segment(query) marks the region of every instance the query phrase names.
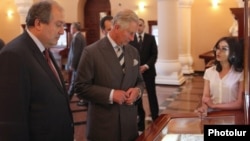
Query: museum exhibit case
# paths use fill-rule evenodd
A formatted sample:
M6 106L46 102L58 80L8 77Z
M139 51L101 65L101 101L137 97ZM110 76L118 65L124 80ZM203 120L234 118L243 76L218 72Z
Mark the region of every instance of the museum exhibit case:
M231 11L238 23L239 28L238 33L238 38L243 39L244 43L244 95L244 108L241 110L233 110L213 111L209 112L206 117L202 117L196 113L179 113L163 114L158 117L149 127L145 129L143 133L138 137L136 141L191 141L189 140L196 141L204 141L204 126L207 125L249 125L250 121L249 116L250 109L249 108L249 88L250 90L249 83L249 65L250 67L249 60L250 60L249 55L249 24L250 26L249 19L249 0L244 0L244 7L240 8L230 8L229 11ZM207 52L199 56L200 58L205 59L205 63L207 63L214 58L212 52ZM157 25L157 22L153 22L148 25Z
M204 125L244 125L245 123L244 114L244 110L231 110L229 111L216 111L210 112L204 117L201 116L197 113L184 113L168 114L164 114L160 115L158 119L147 128L139 137L136 141L185 141L189 140L196 141L203 141Z

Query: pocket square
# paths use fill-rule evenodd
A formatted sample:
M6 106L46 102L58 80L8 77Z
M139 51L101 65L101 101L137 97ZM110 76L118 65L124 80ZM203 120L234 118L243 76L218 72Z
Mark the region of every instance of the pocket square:
M138 62L135 58L133 61L133 66L135 66L139 63Z

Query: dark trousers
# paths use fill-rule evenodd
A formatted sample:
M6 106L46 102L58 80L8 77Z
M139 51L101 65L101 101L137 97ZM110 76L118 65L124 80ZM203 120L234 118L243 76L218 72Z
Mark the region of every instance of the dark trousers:
M142 97L138 102L138 130L140 131L144 131L145 127L145 113L142 102Z
M158 116L159 112L159 108L156 92L155 77L153 76L146 76L148 77L144 77L144 79L145 83L148 96L150 110L152 119L155 120Z
M149 104L151 115L153 121L156 120L159 115L159 107L156 93L155 76L143 76L146 87L147 92L148 96ZM142 101L140 102L138 102L138 115L139 119L138 124L138 130L142 131L144 130L145 122L145 110L144 112ZM142 129L144 129L143 130L139 130Z
M71 79L69 88L68 91L69 97L71 100L75 92L74 91L74 83L76 76L76 71L72 71Z

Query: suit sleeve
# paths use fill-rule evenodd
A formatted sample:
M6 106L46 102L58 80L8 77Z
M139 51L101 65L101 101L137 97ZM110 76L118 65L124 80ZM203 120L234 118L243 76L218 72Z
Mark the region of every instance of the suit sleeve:
M150 35L151 40L149 41L151 41L149 47L150 45L150 50L151 54L149 58L146 63L150 68L154 67L155 64L157 60L158 55L158 51L156 42L155 37Z
M5 53L0 54L0 141L7 141L22 140L29 141L28 118L27 119L28 114L29 92L24 90L28 88L27 84L31 84L27 78L28 77L22 66L25 65L21 60L22 57L17 55L13 53L9 53L5 52ZM25 82L26 84L24 84L21 82Z
M73 43L73 48L74 46L73 53L74 54L72 60L72 65L71 67L75 70L77 70L78 65L82 52L82 51L84 47L85 45L86 47L84 39L81 38L77 36L74 40Z

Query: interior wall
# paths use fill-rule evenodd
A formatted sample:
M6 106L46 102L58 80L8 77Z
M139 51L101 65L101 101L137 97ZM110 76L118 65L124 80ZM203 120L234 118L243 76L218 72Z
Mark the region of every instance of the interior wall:
M110 0L111 6L111 15L113 16L119 11L123 9L130 9L136 12L139 17L144 19L147 24L148 19L149 20L157 20L157 0L123 0ZM145 8L143 10L138 8L138 6L140 3L144 3L145 4ZM146 23L145 31L148 32L148 26Z
M211 5L211 0L193 0L191 11L191 54L194 60L193 67L194 71L204 71L204 63L202 59L199 59L199 54L203 53L211 49L216 41L222 36L229 35L229 29L233 22L233 16L229 8L238 7L237 0L220 0L221 2L219 5L218 9L213 9ZM0 37L6 42L8 42L21 33L22 29L20 25L20 18L15 4L15 0L0 0ZM110 0L111 6L111 15L115 15L119 10L128 8L133 10L137 13L139 17L143 18L146 22L149 20L157 20L157 0ZM73 22L78 21L84 23L83 15L83 11L80 5L84 6L86 0L56 0L64 7L65 11L65 18L66 22ZM145 3L145 10L139 10L138 5L141 1ZM8 19L7 14L8 9L13 9L13 17ZM148 27L146 27L146 32L148 32Z
M205 65L203 60L198 57L201 54L206 52L207 51L212 50L214 45L219 38L223 36L230 36L229 29L233 23L234 19L234 17L229 8L238 7L238 3L234 0L221 0L221 1L217 8L213 8L211 4L211 0L194 0L194 2L192 6L191 15L191 52L194 62L193 60L193 67L195 71L204 71Z
M0 27L0 38L2 38L5 43L9 42L11 40L17 35L21 33L23 31L20 22L20 18L18 13L17 12L17 8L14 0L0 0L0 22L1 20ZM12 16L10 17L8 17L7 13L9 10L13 12Z
M81 23L81 24L84 29L84 12L83 7L84 7L87 0L78 0L77 8L78 6L77 11L77 21Z

